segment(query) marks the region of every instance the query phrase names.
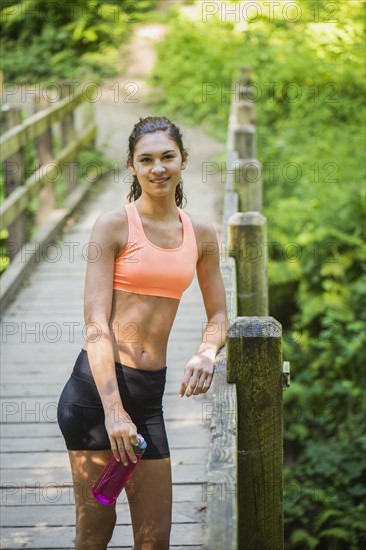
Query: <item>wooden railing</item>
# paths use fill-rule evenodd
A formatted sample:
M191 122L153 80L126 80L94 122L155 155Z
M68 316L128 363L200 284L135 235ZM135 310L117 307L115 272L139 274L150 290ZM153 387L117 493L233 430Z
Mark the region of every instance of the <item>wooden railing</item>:
M256 160L255 125L255 114L252 88L248 69L244 67L238 78L240 95L232 101L227 140L227 174L225 187L222 240L225 245L225 253L221 260L221 270L225 285L230 326L225 347L221 349L217 357L213 382L213 395L211 429L211 442L208 468L207 501L204 550L284 550L283 511L283 432L282 391L289 383L289 363L282 361L281 323L268 315L268 296L266 238L266 219L262 214L262 191L261 164Z
M3 168L5 198L0 206L2 229L9 231L5 250L11 263L1 277L1 309L5 309L15 295L20 285L35 262L42 258L43 250L53 241L72 214L78 207L100 173L90 174L82 181L78 176L78 155L81 150L95 141L96 129L89 89L87 98L85 89L71 93L68 85L65 83L60 87L63 92L61 99L54 104L47 103L41 94L34 98L34 110L38 111L21 122L21 106L2 105L2 126L5 131L0 140L0 158ZM56 182L59 174L63 174L66 200L61 209L56 206ZM35 147L35 160L30 176L28 173L25 148L31 141ZM37 229L36 234L31 235L28 210L30 201L37 197L34 224ZM82 110L78 129L75 122L76 110ZM59 152L55 152L54 139L56 135L60 143Z

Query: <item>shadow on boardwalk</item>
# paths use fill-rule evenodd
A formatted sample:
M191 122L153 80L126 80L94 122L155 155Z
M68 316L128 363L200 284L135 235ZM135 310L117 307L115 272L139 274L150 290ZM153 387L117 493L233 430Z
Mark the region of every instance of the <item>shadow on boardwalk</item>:
M84 341L83 297L86 262L86 248L94 220L101 213L125 204L129 184L126 171L116 169L99 184L100 190L87 201L74 224L60 237L57 247L49 247L49 257L39 262L31 277L3 316L2 375L2 438L1 457L2 479L2 548L73 549L74 513L70 471L64 443L56 422L56 410L58 397ZM197 279L183 296L171 336L168 354L168 374L164 405L167 431L171 449L173 473L173 520L171 548L199 549L202 543L205 502L206 467L209 447L210 395L179 399L178 392L185 365L198 346L206 318ZM203 183L202 165L224 151L225 147L194 129L181 126L186 145L190 152L190 163L184 174L185 191L188 199L186 210L203 216L214 223L218 232L221 213L218 209L222 196L220 179L212 177ZM102 96L96 105L99 144L110 158L112 167L124 159L129 134L138 117L152 114L144 101L144 83L140 80L138 102L115 101L114 92L109 85L104 88ZM117 506L118 520L110 548L130 548L132 544L132 531L128 506L123 492ZM118 80L121 88L131 80L131 74Z

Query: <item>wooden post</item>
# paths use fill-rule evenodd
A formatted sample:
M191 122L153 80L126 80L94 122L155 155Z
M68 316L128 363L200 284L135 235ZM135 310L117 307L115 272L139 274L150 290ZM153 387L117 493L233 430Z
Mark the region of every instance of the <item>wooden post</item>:
M5 197L8 197L15 189L24 184L25 179L24 154L24 149L20 148L17 152L7 158L3 163L4 185ZM23 245L27 240L28 232L28 221L26 213L22 212L14 222L10 224L8 228L7 249L8 255L11 261ZM4 131L8 130L21 123L21 110L17 107L11 107L7 104L2 105L2 124Z
M39 199L36 221L37 225L42 226L48 219L51 213L56 207L56 201L55 182L53 178L49 184L40 191L38 199ZM51 161L53 157L53 148L51 127L46 130L35 139L37 155L37 163L39 167ZM34 108L36 112L40 111L50 106L49 103L42 94L35 96Z
M238 317L228 331L227 340L227 379L229 383L236 382L238 425L238 482L239 548L249 550L284 550L283 509L283 436L281 324L272 317Z
M83 92L84 100L82 107L82 117L81 115L82 123L82 127L86 126L92 122L95 118L95 103L92 99L95 93L98 93L96 89L97 86L95 82L93 87L92 83L88 83L88 87L87 87L85 92ZM89 143L95 148L96 144L96 138Z
M242 83L239 88L239 100L254 102L256 98L256 94L255 87L251 84L253 83Z
M255 112L254 103L250 101L244 100L239 100L235 105L237 122L241 125L245 126L250 125L255 125Z
M261 212L263 208L262 174L262 165L255 159L237 159L234 164L233 188L238 193L239 199L239 210L243 212L252 211L256 211Z
M247 125L245 126L237 126L234 130L234 147L237 152L240 159L251 159L256 158L255 128L255 126L251 125Z
M268 293L267 270L267 251L265 247L266 239L266 218L258 212L237 212L230 217L228 223L228 239L229 255L234 257L236 261L237 289L238 303L238 315L268 315Z
M255 116L254 103L256 95L251 76L251 68L248 66L242 66L239 70L238 78L239 84L239 101L236 108L237 116L237 121L241 124L245 125L250 124L255 124Z
M250 74L251 72L251 68L248 66L244 65L239 68L239 72L238 77L239 81L244 85L250 85L251 83L251 78Z
M4 79L3 72L4 71L0 70L0 99L3 104L4 100L3 102L4 91L3 89L4 87Z
M74 112L73 110L66 114L61 122L61 139L62 147L66 147L76 139L75 120ZM64 181L67 186L65 190L65 196L68 191L72 191L76 184L79 178L79 166L77 162L73 161L72 165L69 164L63 168L63 177ZM73 94L69 92L73 91L72 83L65 81L61 83L61 98L70 97L71 102L73 98Z

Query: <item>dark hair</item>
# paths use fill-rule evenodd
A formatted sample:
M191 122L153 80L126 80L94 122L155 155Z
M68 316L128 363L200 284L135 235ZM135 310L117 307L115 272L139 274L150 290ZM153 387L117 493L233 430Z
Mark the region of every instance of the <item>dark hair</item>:
M171 121L165 117L148 117L144 118L140 118L140 122L136 123L129 137L129 144L127 166L128 167L133 165L133 157L136 144L145 134L152 133L160 131L167 132L170 138L176 143L179 148L183 161L187 160L188 152L184 147L181 133L179 128ZM139 198L142 192L141 187L135 174L134 176L130 191L127 197L130 202ZM183 192L183 181L182 178L176 188L175 197L176 204L179 208L183 206L183 201L186 202L186 198Z

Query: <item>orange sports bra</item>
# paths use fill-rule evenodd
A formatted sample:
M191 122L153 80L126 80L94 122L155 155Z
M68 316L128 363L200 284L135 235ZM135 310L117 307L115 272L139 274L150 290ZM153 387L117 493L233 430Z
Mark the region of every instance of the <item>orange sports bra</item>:
M194 275L198 258L198 248L191 220L183 210L178 208L180 217L183 227L183 242L179 247L171 249L162 248L152 243L145 234L142 223L134 202L125 205L128 221L128 236L127 243L123 251L117 258L115 262L113 284L113 289L134 293L180 299L183 293L192 282Z

